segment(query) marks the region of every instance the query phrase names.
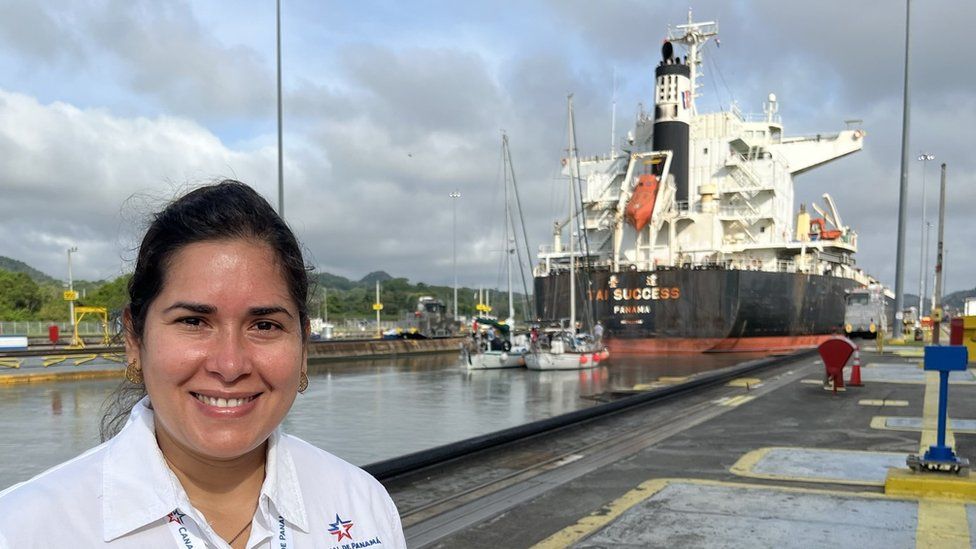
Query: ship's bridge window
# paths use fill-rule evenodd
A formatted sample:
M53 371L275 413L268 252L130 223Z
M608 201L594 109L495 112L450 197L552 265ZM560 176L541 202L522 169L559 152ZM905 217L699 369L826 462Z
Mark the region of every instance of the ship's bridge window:
M704 147L706 148L703 148L703 154L708 154L708 147Z
M866 294L850 294L847 299L847 305L867 305L869 302L869 296Z

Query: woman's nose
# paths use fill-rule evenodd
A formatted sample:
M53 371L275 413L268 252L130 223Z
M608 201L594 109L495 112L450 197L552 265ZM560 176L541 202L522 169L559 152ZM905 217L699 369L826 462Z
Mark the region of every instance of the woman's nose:
M234 329L220 329L216 335L210 358L207 362L209 371L220 376L224 382L230 383L251 372L251 360L245 348L244 336Z

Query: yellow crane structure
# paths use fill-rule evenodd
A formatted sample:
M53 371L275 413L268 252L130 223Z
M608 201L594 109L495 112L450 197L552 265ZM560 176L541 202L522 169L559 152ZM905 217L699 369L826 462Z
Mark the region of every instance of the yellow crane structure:
M78 333L78 327L82 319L88 314L100 316L103 332L103 338L101 342L102 345L109 345L111 340L109 333L108 312L107 308L103 307L96 307L78 306L74 308L74 325L71 343L68 347L74 349L82 349L86 347L85 343Z

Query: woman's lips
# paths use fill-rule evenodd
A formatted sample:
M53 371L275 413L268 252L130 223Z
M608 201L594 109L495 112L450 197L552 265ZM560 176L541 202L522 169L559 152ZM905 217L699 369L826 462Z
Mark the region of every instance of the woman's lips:
M218 417L224 417L242 415L247 413L255 407L257 399L263 394L259 393L243 394L239 393L236 395L216 396L212 394L205 394L194 392L190 392L191 395L199 404L204 413Z

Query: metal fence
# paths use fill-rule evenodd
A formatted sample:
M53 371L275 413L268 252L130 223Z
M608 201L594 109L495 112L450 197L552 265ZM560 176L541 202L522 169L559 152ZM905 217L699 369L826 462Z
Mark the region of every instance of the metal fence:
M72 327L68 321L0 321L0 335L15 335L33 337L47 337L49 326L54 325L58 326L62 338L69 337L72 332ZM97 321L81 321L78 326L80 336L102 336L104 329L102 323ZM109 329L110 336L114 331L110 324Z

